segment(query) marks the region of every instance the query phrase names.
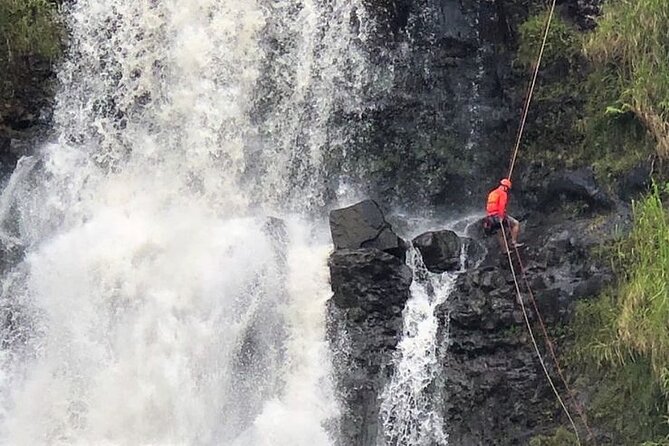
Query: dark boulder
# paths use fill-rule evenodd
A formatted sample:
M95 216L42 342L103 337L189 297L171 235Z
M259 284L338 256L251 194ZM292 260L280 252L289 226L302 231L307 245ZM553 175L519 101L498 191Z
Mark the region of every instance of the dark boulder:
M331 283L334 294L332 298L334 303L341 308L352 308L357 307L367 311L380 311L394 314L397 310L401 311L408 296L407 292L412 280L412 270L397 258L377 249L364 249L354 250L342 249L334 252L331 256L329 262L331 277Z
M458 269L460 265L460 257L462 246L462 242L455 232L448 230L426 232L420 235L413 240L413 245L420 251L425 265L429 271L436 273L441 273Z
M650 187L652 182L653 162L649 160L638 163L638 164L624 174L619 185L619 193L622 198L626 200L634 198L634 196L647 191Z
M339 436L341 445L367 445L376 444L379 414L378 397L385 386L387 377L392 376L392 355L401 337L402 329L402 312L409 297L413 271L398 258L377 249L342 249L334 252L329 259L333 296L328 303L328 337L334 356L334 373L344 412L339 421Z
M406 251L406 243L394 233L391 226L386 220L378 204L372 200L365 200L349 207L330 211L330 228L335 249L347 249L374 248L384 251L404 260Z
M542 200L545 204L561 197L566 197L572 199L582 200L592 207L603 209L612 209L614 205L613 200L598 186L593 169L589 167L585 167L576 170L559 172L551 176L547 181L545 188L545 194Z

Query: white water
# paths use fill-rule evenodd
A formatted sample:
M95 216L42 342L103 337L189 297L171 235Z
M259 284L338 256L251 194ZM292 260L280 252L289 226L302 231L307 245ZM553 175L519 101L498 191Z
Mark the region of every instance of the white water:
M464 245L461 253L459 271L436 274L428 272L418 251L410 249L407 261L414 271L414 280L411 286L411 297L407 302L403 314L404 323L402 339L399 343L394 359L394 373L381 395L380 417L382 426L382 433L379 439L379 445L396 446L448 446L448 436L438 403L435 398L433 386L439 373L443 373L437 353L437 334L439 327L439 322L435 314L437 307L446 301L453 290L458 275L464 270L466 259ZM465 227L477 220L468 217L456 222L453 227ZM451 225L438 224L425 230L439 230ZM420 226L425 229L425 222L419 222Z
M356 50L350 24L353 13L364 23L364 9L356 2L230 0L79 0L68 10L72 50L60 72L61 85L55 117L58 139L42 148L39 166L18 171L0 200L4 239L25 247L26 259L5 275L0 302L2 314L12 319L4 328L0 365L0 443L15 445L53 444L98 445L230 444L235 446L332 445L326 424L337 415L324 330L324 302L330 296L326 264L329 244L322 226L310 223L304 211L319 206L322 194L320 164L331 137L346 137L328 121L337 110L356 110L356 94L364 88L364 59ZM287 228L266 230L266 215L283 215Z

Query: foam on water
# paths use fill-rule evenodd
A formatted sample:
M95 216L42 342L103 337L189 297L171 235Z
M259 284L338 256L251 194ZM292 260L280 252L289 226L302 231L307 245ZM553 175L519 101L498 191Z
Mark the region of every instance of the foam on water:
M365 87L365 58L355 47L366 27L350 25L366 21L360 1L164 0L79 0L66 9L71 48L60 72L61 85L55 113L55 140L43 147L36 160L24 161L0 199L3 243L25 248L25 258L4 274L0 307L4 320L0 358L0 443L13 445L52 444L99 445L212 444L293 446L333 444L325 425L337 415L324 330L324 302L330 296L326 260L330 245L322 226L309 220L308 212L322 204L321 158L331 138L343 138L346 131L332 127L330 117L339 110L353 111L362 104L355 94ZM267 218L268 214L282 216L285 224Z

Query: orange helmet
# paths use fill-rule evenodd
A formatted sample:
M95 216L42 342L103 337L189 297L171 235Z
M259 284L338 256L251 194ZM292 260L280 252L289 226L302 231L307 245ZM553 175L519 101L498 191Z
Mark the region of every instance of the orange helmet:
M511 189L512 185L511 179L505 178L500 181L500 183L501 185L506 187L510 189Z

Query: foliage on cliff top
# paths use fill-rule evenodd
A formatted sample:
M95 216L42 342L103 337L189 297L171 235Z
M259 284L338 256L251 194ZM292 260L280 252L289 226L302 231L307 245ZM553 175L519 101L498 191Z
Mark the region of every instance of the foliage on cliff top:
M0 31L1 43L0 58L11 64L15 59L28 55L34 55L51 60L60 53L60 46L62 30L57 18L57 8L56 4L47 0L0 0Z
M626 440L639 442L643 440L658 441L669 433L669 427L666 423L669 412L669 304L669 281L666 276L669 269L669 214L662 201L669 191L655 187L653 193L633 205L634 226L629 236L619 241L613 253L613 263L621 281L617 290L609 292L590 302L580 304L577 310L574 326L577 339L575 354L579 362L593 364L603 375L593 400L593 411L598 418L613 425Z
M575 28L556 14L553 18L546 42L542 62L543 66L549 66L561 60L571 62L580 54L580 37ZM548 12L544 11L537 14L529 16L527 20L519 26L519 47L517 53L517 60L525 69L534 68L543 39L548 18Z
M616 114L633 113L655 139L657 152L660 157L669 158L669 5L666 0L611 0L604 4L603 14L598 23L598 27L588 40L585 47L586 53L597 68L605 70L612 75L608 80L614 84L619 94L616 102L607 108L607 113Z

